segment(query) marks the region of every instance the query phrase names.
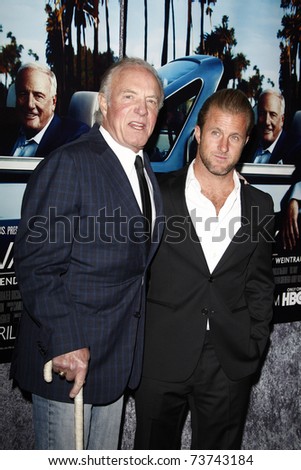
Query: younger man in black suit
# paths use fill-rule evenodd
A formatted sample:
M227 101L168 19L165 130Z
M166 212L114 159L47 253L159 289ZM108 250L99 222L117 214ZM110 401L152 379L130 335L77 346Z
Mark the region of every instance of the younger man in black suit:
M241 91L228 89L216 92L205 103L199 114L195 135L198 144L196 158L188 167L167 176L160 184L166 220L165 233L151 268L146 317L146 333L143 377L136 395L137 427L135 441L135 449L179 449L181 445L181 432L189 408L191 412L192 436L191 449L236 449L240 448L253 374L257 371L269 337L269 325L272 315L274 285L271 258L273 239L273 204L271 196L241 182L235 170L236 165L253 126L253 112L247 97Z

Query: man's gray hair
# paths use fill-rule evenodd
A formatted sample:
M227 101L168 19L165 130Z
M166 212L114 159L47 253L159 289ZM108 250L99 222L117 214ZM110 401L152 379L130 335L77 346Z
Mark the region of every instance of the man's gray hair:
M280 92L273 89L267 89L263 91L262 91L260 95L258 101L258 105L263 97L267 95L271 95L276 97L280 100L281 110L281 114L284 115L285 111L285 101L284 97Z
M56 96L57 92L57 80L55 74L51 71L49 67L46 66L39 63L33 62L31 63L26 63L21 66L18 70L16 78L16 89L18 86L18 81L21 75L22 71L30 69L31 70L35 70L44 73L49 77L51 88L51 95L52 97Z
M159 109L163 106L164 96L164 92L162 82L155 68L150 64L142 59L134 57L130 58L126 57L115 63L110 66L105 72L101 82L99 93L105 96L108 103L110 102L111 92L111 86L113 77L115 73L125 68L134 66L141 67L149 71L157 81L160 90L159 105ZM97 122L101 123L101 113L99 110L97 117Z

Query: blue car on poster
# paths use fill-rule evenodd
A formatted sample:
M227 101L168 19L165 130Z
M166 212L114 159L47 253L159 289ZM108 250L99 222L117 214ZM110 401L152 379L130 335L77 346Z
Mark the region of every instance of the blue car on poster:
M165 96L164 106L160 112L155 130L146 148L150 158L153 170L157 173L164 173L177 170L181 168L195 157L194 129L199 111L207 98L218 89L224 70L222 61L216 57L204 55L192 55L173 60L157 70L163 83ZM239 172L246 178L248 182L271 194L275 205L275 211L280 211L281 200L291 184L294 165L280 165L245 163L237 165Z
M190 144L193 139L193 133L198 113L204 102L210 95L216 91L222 76L224 68L220 59L205 55L192 55L173 60L157 70L164 87L165 99L164 106L159 115L156 128L146 148L150 157L153 169L156 173L173 171L183 167L190 158L189 151Z

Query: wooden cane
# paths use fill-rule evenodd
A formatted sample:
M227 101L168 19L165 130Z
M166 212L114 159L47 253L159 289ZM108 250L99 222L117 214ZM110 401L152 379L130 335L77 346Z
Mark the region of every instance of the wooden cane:
M84 450L84 417L83 394L83 388L81 388L79 392L74 399L74 420L75 442L75 450ZM48 383L52 382L52 359L44 365L44 371L43 369L44 376L44 380Z

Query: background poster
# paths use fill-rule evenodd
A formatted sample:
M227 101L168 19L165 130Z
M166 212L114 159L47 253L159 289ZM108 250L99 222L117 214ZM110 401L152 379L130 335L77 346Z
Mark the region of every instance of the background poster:
M6 2L0 3L0 111L6 109L8 87L13 83L19 66L25 62L37 60L50 66L57 74L59 89L59 100L57 111L62 114L66 113L72 94L79 90L97 91L102 73L110 63L123 55L144 57L157 68L176 58L197 53L218 56L223 62L225 71L220 86L241 88L255 107L261 91L266 88L280 89L286 99L286 114L285 127L289 128L296 112L300 109L300 0L255 0L248 2L241 0L158 0L144 1L136 0L100 2L90 1L79 2L32 0L16 0L13 8L8 8ZM22 196L25 186L17 184L13 176L9 183L4 179L0 184L0 362L9 362L16 330L22 307L13 269L13 244L19 218ZM275 307L275 323L298 321L301 317L301 250L288 254L278 242L274 249L273 266L276 284ZM293 167L285 178L270 165L264 165L265 177L257 170L257 177L249 167L246 176L249 182L272 194L281 220L281 201L292 183ZM0 160L1 177L7 173Z
M10 358L10 354L14 344L16 330L22 309L22 305L21 296L18 287L13 267L13 249L14 239L18 226L18 220L0 220L0 354L2 362L7 362Z
M25 189L28 176L22 175L23 183L17 181L20 179L20 174L8 177L2 174L2 170L0 170L0 265L0 358L1 362L8 362L10 361L19 320L22 310L22 301L14 271L13 260L13 249L14 241L18 228L22 198ZM6 182L1 180L6 178Z

